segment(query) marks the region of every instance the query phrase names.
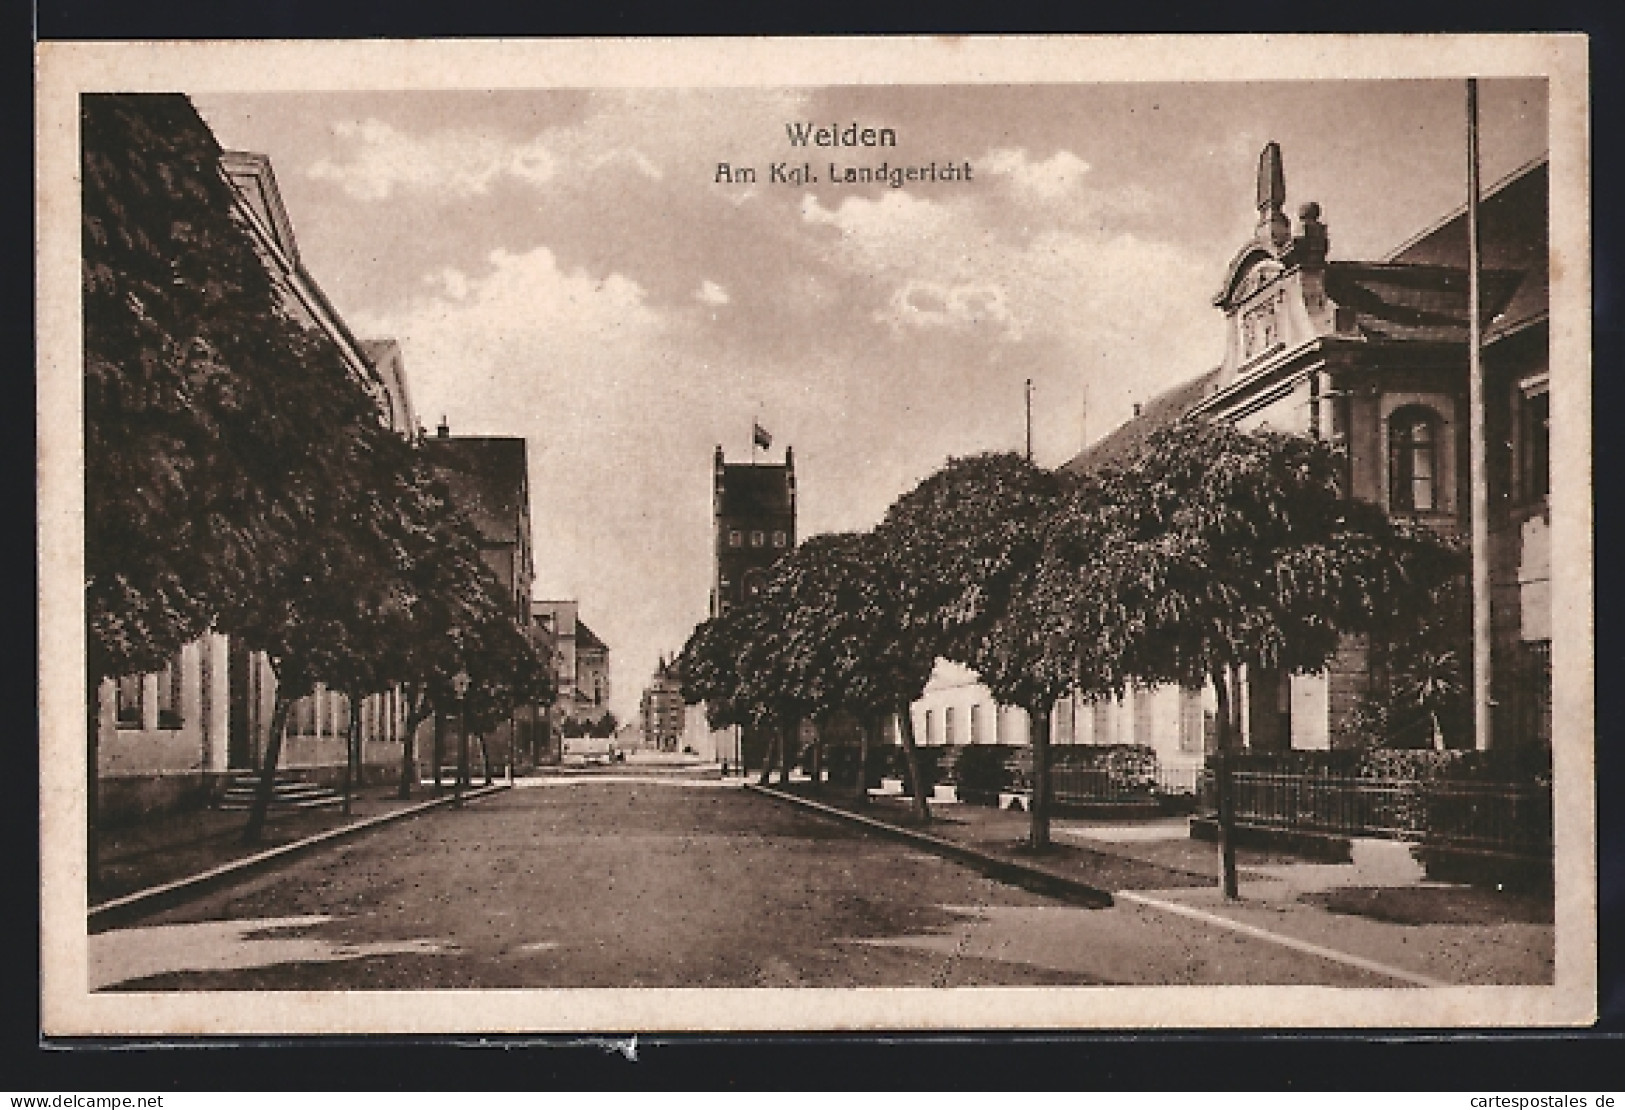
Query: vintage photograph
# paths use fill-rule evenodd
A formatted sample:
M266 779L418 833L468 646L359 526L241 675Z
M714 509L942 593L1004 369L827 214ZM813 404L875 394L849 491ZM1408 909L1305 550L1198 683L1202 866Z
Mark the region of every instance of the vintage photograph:
M1500 39L1196 42L1176 59L1159 40L58 46L41 55L42 821L47 1032L79 1033L1587 1023L1596 1012L1584 40Z

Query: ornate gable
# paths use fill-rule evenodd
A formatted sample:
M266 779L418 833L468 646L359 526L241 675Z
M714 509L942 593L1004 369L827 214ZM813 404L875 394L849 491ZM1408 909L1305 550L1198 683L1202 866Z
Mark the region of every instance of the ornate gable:
M1257 203L1260 217L1253 237L1240 249L1229 264L1222 288L1212 301L1226 316L1229 324L1222 377L1227 381L1261 370L1275 353L1291 349L1333 330L1334 312L1326 297L1324 279L1329 241L1318 205L1311 201L1300 208L1297 235L1283 210L1285 198L1284 173L1279 145L1271 142L1260 156Z

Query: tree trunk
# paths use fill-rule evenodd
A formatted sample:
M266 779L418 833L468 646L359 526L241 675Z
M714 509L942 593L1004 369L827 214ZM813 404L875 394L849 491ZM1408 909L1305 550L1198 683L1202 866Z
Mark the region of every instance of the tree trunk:
M101 680L89 676L90 685L87 703L87 768L86 777L87 823L86 857L87 897L93 897L99 889L101 882L99 863L99 761L100 735L100 696Z
M782 744L782 731L775 726L772 736L764 752L764 761L758 784L763 787L771 784L771 773L775 761L777 746Z
M417 777L415 735L418 728L428 715L425 711L428 703L426 694L419 694L414 700L406 718L403 745L401 775L398 796L401 800L409 800Z
M792 761L792 736L796 747L795 754L799 754L799 718L791 717L786 724L781 719L780 730L781 739L779 752L780 760L780 776L779 783L781 787L788 788L790 781L790 769Z
M897 713L907 772L914 799L913 812L922 823L931 821L931 814L927 796L927 788L921 776L916 751L915 737L909 705L905 702Z
M245 844L256 844L260 839L274 790L274 785L286 723L292 700L285 691L284 684L278 680L274 702L270 733L262 762L260 777L256 785L255 795L242 839Z
M487 735L483 730L478 733L478 737L482 763L482 771L484 779L484 785L491 786L493 782Z
M445 714L438 707L434 715L433 738L433 782L437 791L441 789L443 785L442 765L444 760L444 748Z
M343 795L342 814L347 817L352 813L353 794L360 784L361 766L361 747L360 724L362 714L361 699L357 691L345 691L348 707L348 732L346 738L346 761L343 785Z
M877 730L879 718L875 715L868 715L861 721L859 732L859 745L854 802L860 806L867 803L868 795L868 765L871 733Z
M458 758L456 790L458 804L462 804L462 796L469 783L469 764L468 731L464 704L460 698L458 717Z
M1028 710L1029 722L1029 739L1033 756L1033 791L1029 809L1030 821L1030 847L1036 852L1047 850L1050 845L1050 814L1052 793L1050 766L1050 725L1051 709L1047 706Z
M825 725L821 722L817 727L812 749L812 763L811 774L814 794L822 792L822 779Z
M1229 667L1215 672L1213 678L1218 703L1217 714L1218 735L1213 764L1217 809L1216 817L1221 884L1225 898L1233 900L1239 898L1235 850L1235 823L1233 788L1229 758L1234 721L1231 715L1232 703Z

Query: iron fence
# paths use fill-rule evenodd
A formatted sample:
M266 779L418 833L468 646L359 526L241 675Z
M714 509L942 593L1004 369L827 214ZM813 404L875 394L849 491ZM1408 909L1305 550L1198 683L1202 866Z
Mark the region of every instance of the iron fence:
M1149 799L1159 795L1195 795L1198 789L1201 767L1164 767L1159 765L1130 772L1108 767L1071 767L1062 765L1052 768L1052 797L1059 802L1123 802Z
M1552 799L1549 785L1406 779L1366 779L1327 775L1237 771L1231 774L1236 820L1248 824L1352 836L1414 840L1436 845L1467 847L1522 854L1550 852L1552 832ZM1199 795L1204 808L1217 808L1212 772L1202 773Z

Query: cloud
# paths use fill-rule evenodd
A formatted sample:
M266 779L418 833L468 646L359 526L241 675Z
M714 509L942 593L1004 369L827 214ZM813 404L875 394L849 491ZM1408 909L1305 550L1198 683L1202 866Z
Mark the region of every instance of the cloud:
M308 177L335 183L355 200L384 201L400 191L461 199L486 194L497 180L508 179L541 186L577 169L590 174L622 167L655 181L664 176L659 165L637 147L608 147L584 143L580 131L555 128L526 141L514 141L464 130L440 130L419 137L372 117L361 121L345 120L332 124L332 133L349 144L348 157L342 160L322 159L309 166Z
M1090 171L1091 165L1067 150L1060 150L1045 161L1033 162L1023 148L998 148L990 151L978 162L978 166L993 174L1007 177L1017 192L1045 201L1057 201L1078 190L1085 176Z
M715 282L708 279L703 281L699 288L695 293L695 297L702 302L710 305L717 306L728 304L732 299L726 290Z
M994 284L974 284L952 285L918 279L909 281L897 288L884 310L877 314L877 319L897 327L975 327L985 324L994 334L1014 339L1020 334L1009 311L1005 288Z

